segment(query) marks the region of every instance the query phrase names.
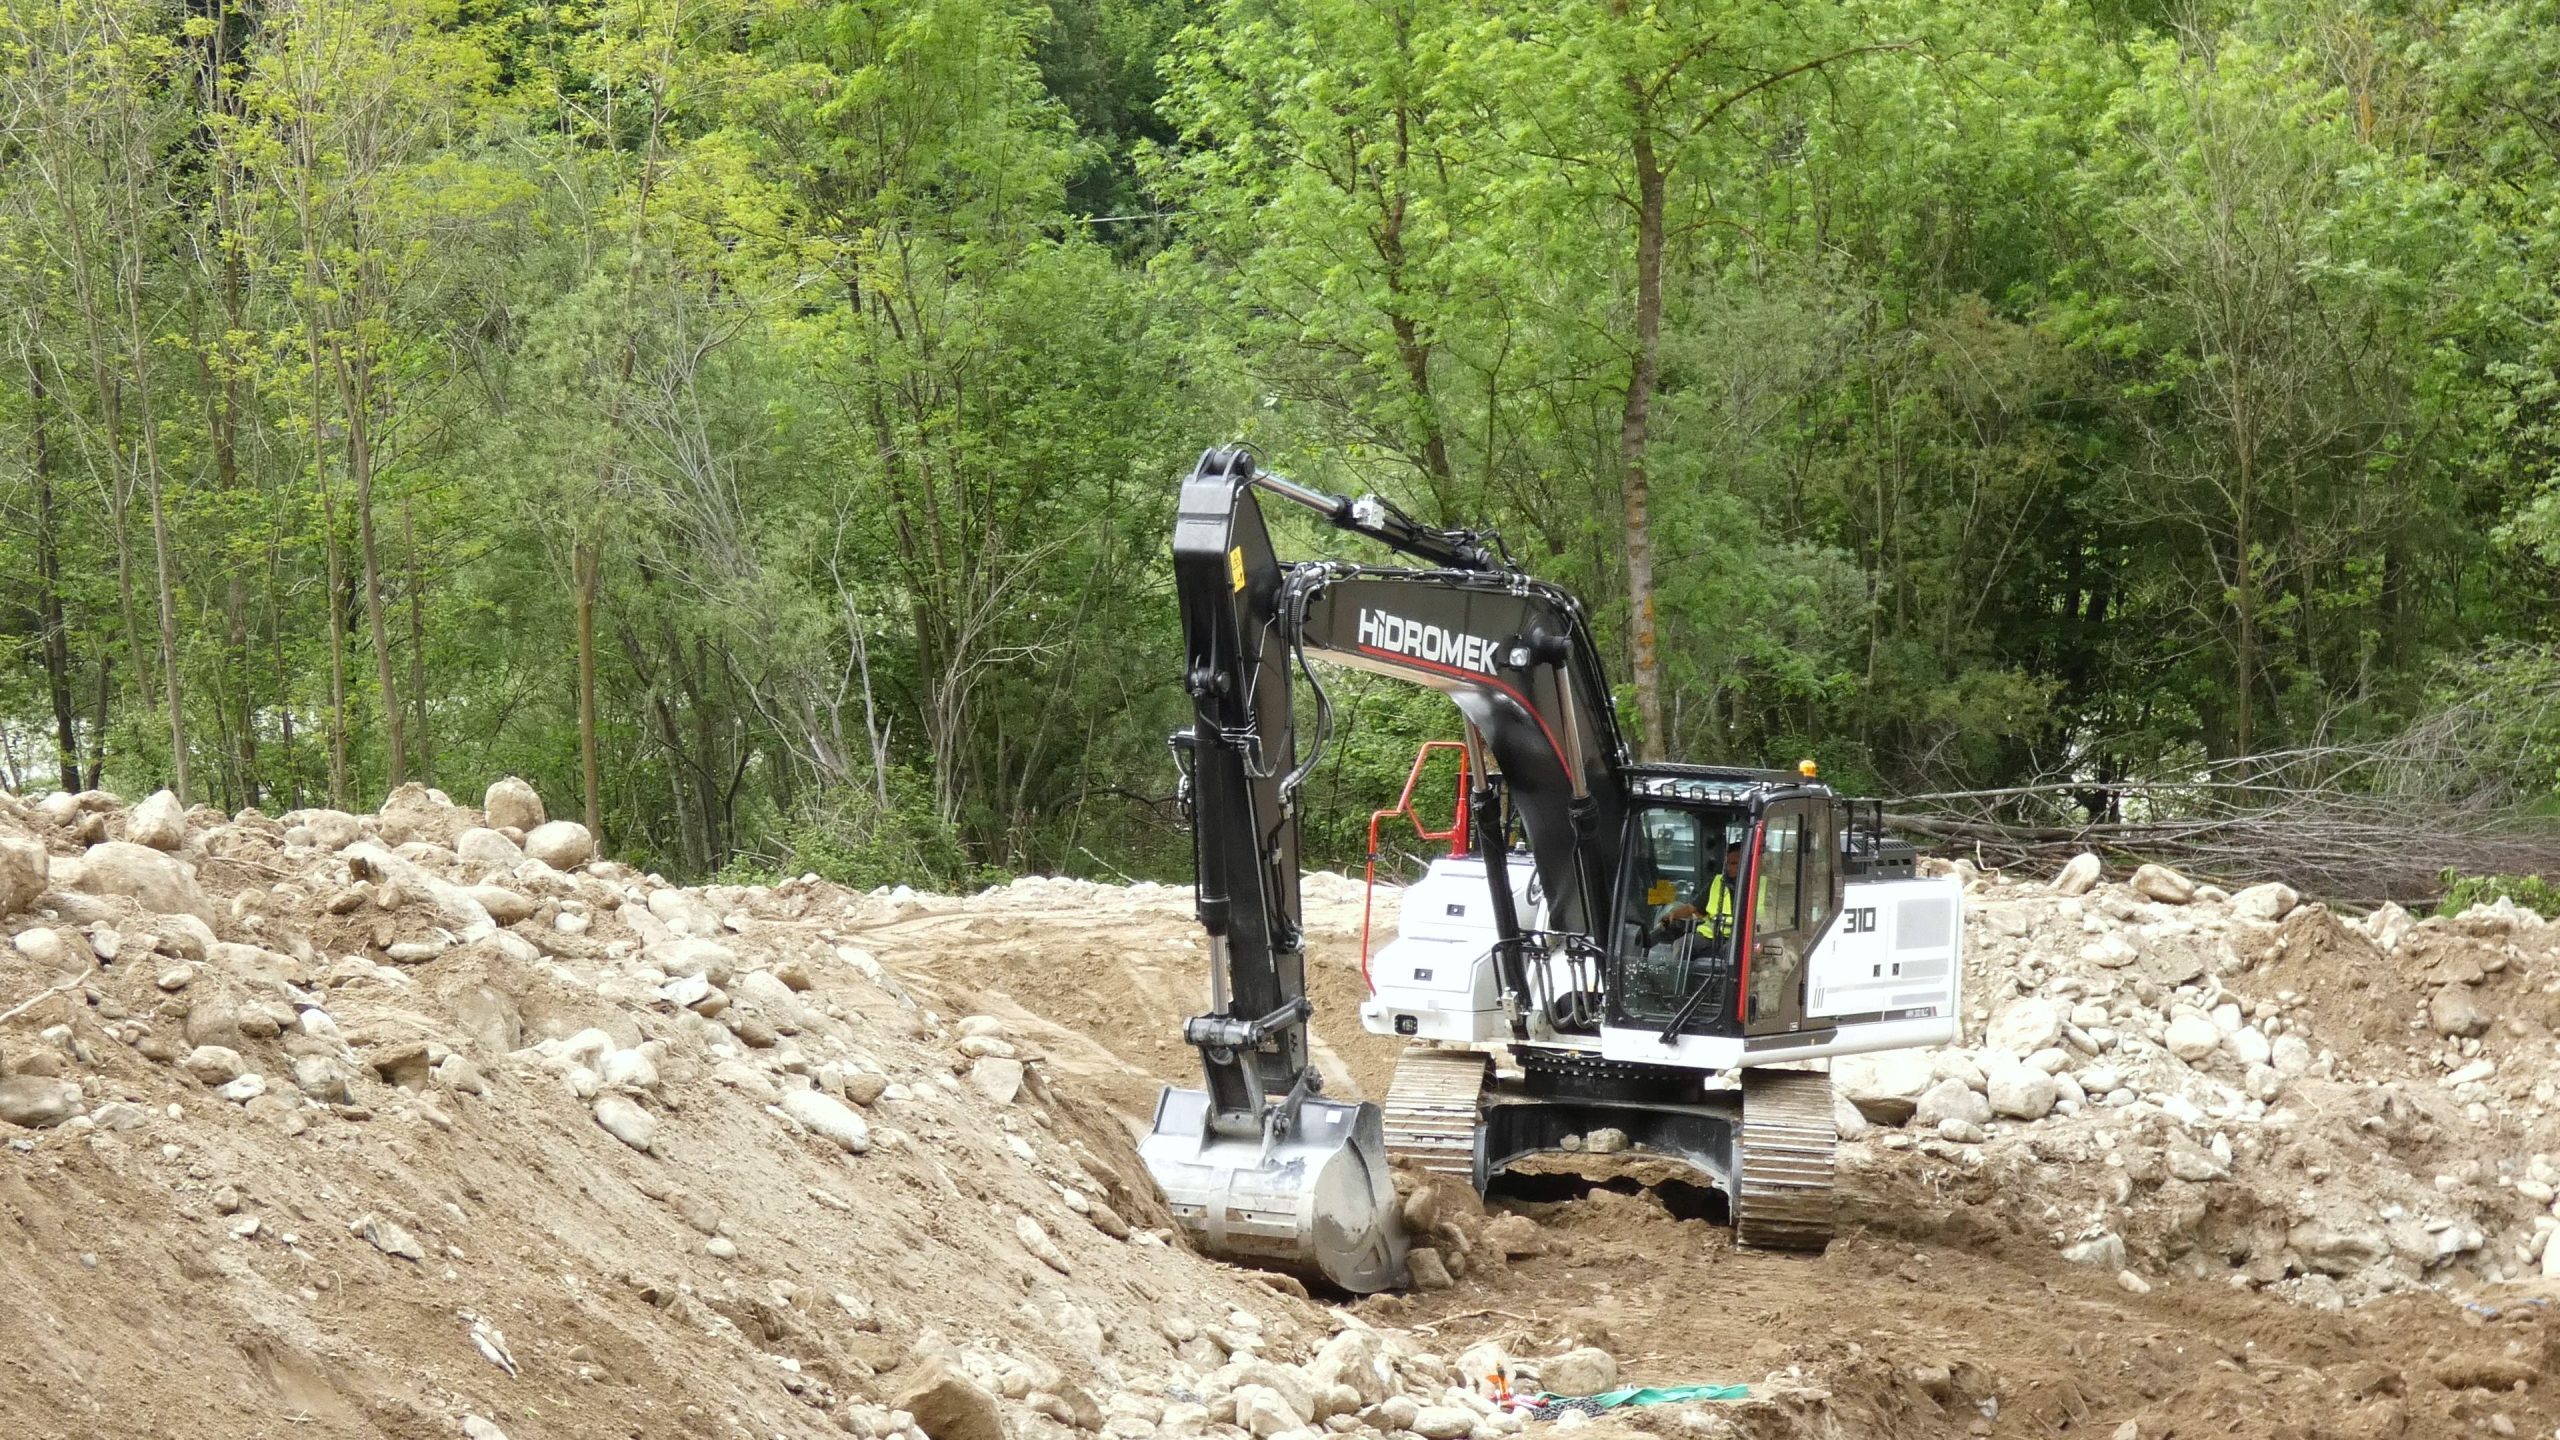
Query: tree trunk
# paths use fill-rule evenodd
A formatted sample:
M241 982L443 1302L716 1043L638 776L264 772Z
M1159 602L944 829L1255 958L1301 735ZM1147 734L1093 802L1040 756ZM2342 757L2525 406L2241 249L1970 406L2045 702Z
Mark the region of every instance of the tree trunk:
M239 487L238 434L246 368L233 348L238 338L249 333L244 270L233 216L239 175L236 151L219 143L208 146L214 229L212 249L225 331L219 350L223 371L217 383L208 375L209 426L218 490L228 498ZM224 677L237 694L234 761L245 806L256 809L263 801L258 752L256 686L252 681L248 586L245 565L224 563ZM202 73L207 110L235 122L242 113L227 73L230 12L223 0L215 0L203 43Z
M82 789L75 703L71 688L67 625L61 593L60 516L51 480L45 417L47 394L40 369L34 364L30 348L27 367L29 402L30 467L35 498L35 535L39 590L39 621L48 693L55 719L57 774L62 789L75 792Z
M591 834L601 837L596 697L595 615L600 565L597 542L590 538L579 541L573 562L574 576L578 678L577 682L584 822Z
M98 664L98 687L92 731L92 759L81 789L97 789L101 784L106 755L112 686L112 653L102 653Z
M413 703L417 706L417 735L418 777L423 784L434 785L433 741L427 706L428 689L425 612L425 572L416 541L411 501L403 496L400 507L402 538L409 565L409 602L412 655L411 678Z
M344 586L344 561L339 535L333 485L329 482L316 407L314 417L314 460L323 503L323 529L328 591L324 602L329 619L331 704L329 790L330 807L344 809L349 803L348 745L349 711L345 661L347 626L342 597Z
M122 438L121 383L108 373L102 360L97 367L96 383L101 389L102 426L107 444L110 474L107 489L110 524L115 551L120 616L142 701L147 708L156 703L152 668L148 662L134 581L135 559L131 540L130 509L132 483Z
M360 350L351 364L342 342L334 340L331 346L347 428L347 461L353 487L359 543L364 616L374 660L385 731L386 755L386 790L395 790L408 781L405 726L383 613L381 572L373 506L374 479L369 430L370 381L369 361Z
M152 523L160 655L172 749L172 787L181 805L191 801L190 762L183 707L183 687L176 661L177 639L175 581L161 462L157 444L157 427L149 381L148 339L140 304L140 275L129 276L125 299L133 351L131 357L143 447L142 459Z
M1629 594L1634 686L1640 727L1639 754L1649 761L1663 758L1666 742L1658 650L1647 464L1650 408L1658 381L1667 176L1657 157L1650 131L1640 123L1631 148L1637 182L1636 345L1620 428L1620 447L1624 537Z

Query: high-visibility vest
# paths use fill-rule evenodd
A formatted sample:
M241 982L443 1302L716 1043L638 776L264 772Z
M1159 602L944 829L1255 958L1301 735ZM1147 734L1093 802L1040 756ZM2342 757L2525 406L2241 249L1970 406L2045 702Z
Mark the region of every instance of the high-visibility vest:
M1733 894L1725 876L1720 872L1711 878L1702 908L1703 923L1710 933L1721 936L1731 933L1733 917Z

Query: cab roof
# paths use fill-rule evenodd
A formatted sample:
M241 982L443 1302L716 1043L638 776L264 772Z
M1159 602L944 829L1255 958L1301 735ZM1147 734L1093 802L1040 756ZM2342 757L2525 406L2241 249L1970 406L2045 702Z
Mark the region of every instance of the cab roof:
M1623 770L1630 796L1746 803L1755 799L1774 798L1783 793L1823 798L1833 794L1829 787L1789 770L1660 762L1628 766Z

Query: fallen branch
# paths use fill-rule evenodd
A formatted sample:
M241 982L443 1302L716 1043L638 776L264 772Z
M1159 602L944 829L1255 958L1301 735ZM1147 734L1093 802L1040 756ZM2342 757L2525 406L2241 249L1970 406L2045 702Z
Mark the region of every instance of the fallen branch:
M86 976L75 976L66 979L30 997L5 1012L0 1012L0 1024L18 1017L49 998L80 988L85 982Z

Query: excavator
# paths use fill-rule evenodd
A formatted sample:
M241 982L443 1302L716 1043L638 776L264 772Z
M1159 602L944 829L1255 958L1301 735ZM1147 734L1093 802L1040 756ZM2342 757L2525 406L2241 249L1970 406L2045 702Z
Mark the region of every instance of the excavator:
M1203 1252L1367 1294L1406 1283L1406 1249L1392 1169L1401 1164L1484 1188L1529 1156L1618 1151L1684 1165L1722 1193L1739 1242L1762 1249L1820 1250L1833 1231L1834 1112L1828 1074L1804 1065L1847 1054L1953 1042L1959 1028L1962 892L1955 879L1919 876L1912 847L1884 836L1879 806L1839 797L1808 762L1790 770L1634 761L1583 606L1570 592L1521 572L1493 532L1426 526L1378 495L1338 496L1266 470L1244 446L1209 450L1181 486L1172 550L1193 724L1170 737L1194 841L1197 915L1209 949L1208 1006L1182 1032L1201 1059L1202 1088L1165 1087L1140 1152L1176 1221ZM1327 665L1388 676L1445 693L1465 724L1452 843L1403 894L1397 937L1371 960L1362 1027L1409 1041L1382 1102L1328 1095L1312 1057L1300 876L1300 793L1334 736ZM1260 505L1275 495L1414 564L1279 559ZM1307 736L1297 728L1301 684L1314 710Z

